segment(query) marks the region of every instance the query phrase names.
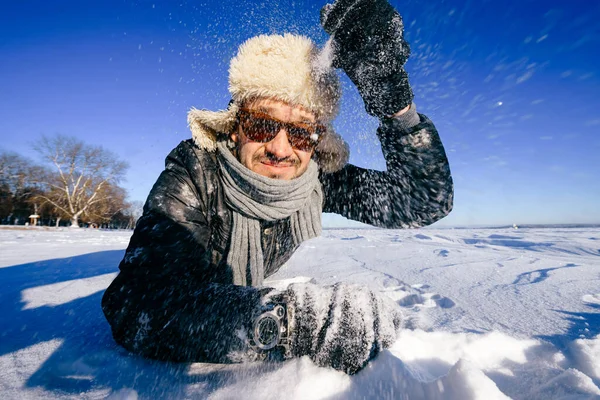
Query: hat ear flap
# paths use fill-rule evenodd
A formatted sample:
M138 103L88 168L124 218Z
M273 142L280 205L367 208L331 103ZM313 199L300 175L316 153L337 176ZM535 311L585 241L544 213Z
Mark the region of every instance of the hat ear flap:
M197 146L208 151L215 151L218 137L222 135L229 135L235 126L238 107L235 103L230 103L228 110L217 111L201 110L193 108L189 111L187 119L192 133L192 137Z
M349 157L349 146L340 135L335 132L330 124L327 128L327 130L323 137L315 149L313 157L319 166L322 172L327 173L332 173L340 170L348 163Z

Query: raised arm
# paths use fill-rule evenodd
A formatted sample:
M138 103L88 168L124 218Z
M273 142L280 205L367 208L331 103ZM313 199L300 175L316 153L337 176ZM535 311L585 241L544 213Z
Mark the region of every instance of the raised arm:
M322 175L325 197L324 211L338 213L348 218L381 227L392 228L419 227L430 224L447 215L452 210L453 188L448 161L440 138L432 122L423 115L417 114L413 99L413 94L404 65L410 54L410 48L403 35L404 28L401 16L386 0L338 0L322 9L321 22L325 30L330 34L334 50L333 65L342 68L356 86L364 101L367 112L381 120L377 133L386 162L387 170L383 172L365 169L350 165L335 173Z
M399 117L383 119L377 132L386 162L387 171L379 171L361 168L350 164L338 172L320 177L324 187L325 199L324 211L338 213L348 218L376 226L388 228L405 228L426 226L446 216L452 210L453 196L453 185L448 162L443 146L433 123L427 117L416 113L414 103L408 112Z

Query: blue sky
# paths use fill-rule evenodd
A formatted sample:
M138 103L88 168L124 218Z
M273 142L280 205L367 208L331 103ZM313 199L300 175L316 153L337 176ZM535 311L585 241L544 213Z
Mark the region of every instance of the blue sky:
M411 0L391 2L402 13L413 54L407 65L419 110L435 121L449 156L455 184L455 209L439 226L541 223L600 223L598 172L600 164L600 3L584 0L560 1ZM328 38L318 24L318 12L323 2L292 0L250 2L116 1L91 2L59 1L4 1L0 15L0 148L36 158L28 146L43 134L65 133L108 148L132 164L125 183L131 199L144 200L161 169L168 151L190 136L185 115L190 107L221 109L227 105L227 66L240 42L259 33L302 32L321 44ZM358 93L343 75L344 96L336 127L351 145L352 163L380 170L384 164L375 135L376 121L366 115Z

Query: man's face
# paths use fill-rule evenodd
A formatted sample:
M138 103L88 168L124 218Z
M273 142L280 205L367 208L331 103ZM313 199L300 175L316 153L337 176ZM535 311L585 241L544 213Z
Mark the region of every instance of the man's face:
M231 139L236 142L237 156L238 160L245 166L256 173L270 178L290 180L300 176L307 170L313 150L307 151L300 150L292 147L288 139L288 135L285 128L282 128L272 140L264 143L252 141L246 137L241 126L238 126L237 130L231 134ZM311 113L298 106L292 106L280 101L268 99L258 99L244 105L244 108L264 113L280 121L295 123L315 123L315 116Z

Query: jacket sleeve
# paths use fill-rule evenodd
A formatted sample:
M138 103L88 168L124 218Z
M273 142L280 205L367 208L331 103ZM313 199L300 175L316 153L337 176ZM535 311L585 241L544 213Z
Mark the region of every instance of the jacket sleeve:
M127 349L143 356L162 360L224 362L230 360L230 354L243 348L245 344L240 335L251 321L254 311L259 307L261 295L259 289L231 285L226 273L212 266L208 249L210 237L207 190L211 183L201 178L192 179L190 172L205 175L198 167L202 166L190 144L184 142L167 157L166 166L154 186L144 207L144 212L137 224L124 258L119 267L120 273L103 295L102 307L116 341Z
M387 171L379 171L362 168L349 164L339 171L321 176L325 195L324 212L333 212L354 220L384 228L409 228L426 226L448 215L453 206L453 184L447 158L441 140L433 123L425 116L416 112L414 103L407 114L398 118L388 118L381 120L377 133L386 163Z

